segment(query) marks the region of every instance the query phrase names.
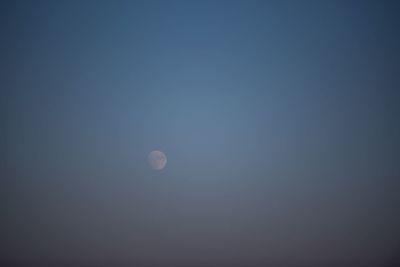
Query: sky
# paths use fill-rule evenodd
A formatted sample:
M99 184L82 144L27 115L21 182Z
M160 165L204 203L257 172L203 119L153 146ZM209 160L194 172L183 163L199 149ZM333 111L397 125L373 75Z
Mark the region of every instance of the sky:
M1 1L0 7L0 263L4 266L133 266L137 267L246 266L321 266L394 267L400 264L400 108L400 5L395 1L90 1ZM164 151L168 162L163 170L154 170L148 162L148 154L154 150Z

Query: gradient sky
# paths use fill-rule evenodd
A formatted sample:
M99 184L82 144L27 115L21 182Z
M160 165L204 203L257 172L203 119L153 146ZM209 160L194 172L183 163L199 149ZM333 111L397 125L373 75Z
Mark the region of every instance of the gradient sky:
M0 263L10 266L346 266L399 266L400 236L400 48L400 5L393 1L1 1L0 9ZM156 149L166 152L168 165L161 171L152 170L147 161L148 152Z

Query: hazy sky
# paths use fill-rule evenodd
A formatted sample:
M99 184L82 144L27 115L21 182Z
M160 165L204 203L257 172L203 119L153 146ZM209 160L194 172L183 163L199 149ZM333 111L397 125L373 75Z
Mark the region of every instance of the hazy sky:
M393 266L400 263L400 183L400 5L396 1L242 1L1 1L0 9L0 263L10 266L285 266ZM153 170L147 162L148 152L158 149L168 156L166 168L160 171Z

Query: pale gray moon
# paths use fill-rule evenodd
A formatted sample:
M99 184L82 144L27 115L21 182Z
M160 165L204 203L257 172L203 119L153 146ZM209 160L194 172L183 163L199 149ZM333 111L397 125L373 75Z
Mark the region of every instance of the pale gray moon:
M167 158L165 154L163 152L156 150L152 151L151 151L148 156L148 161L151 167L156 170L161 170L165 167L167 162Z

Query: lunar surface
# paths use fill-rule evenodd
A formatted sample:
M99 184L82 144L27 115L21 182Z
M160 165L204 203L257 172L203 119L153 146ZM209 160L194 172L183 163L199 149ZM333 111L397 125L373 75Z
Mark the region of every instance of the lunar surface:
M156 170L161 170L166 166L167 160L166 156L163 152L156 150L151 152L150 152L148 157L148 161L151 167Z

